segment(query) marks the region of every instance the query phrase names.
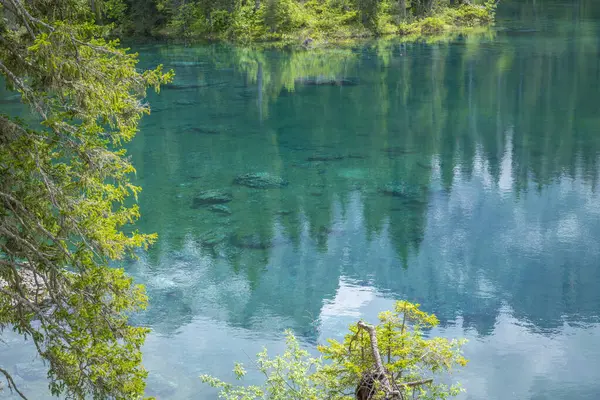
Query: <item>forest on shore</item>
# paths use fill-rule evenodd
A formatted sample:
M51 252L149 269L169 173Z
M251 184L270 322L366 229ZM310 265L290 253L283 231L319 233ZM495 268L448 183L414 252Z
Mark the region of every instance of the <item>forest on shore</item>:
M106 9L96 11L97 19L113 25L119 37L129 37L164 39L179 41L212 40L227 40L237 42L277 42L309 44L388 35L400 35L414 37L425 35L436 35L457 31L466 32L479 28L490 26L493 22L497 1L491 0L438 0L253 0L112 0L103 4Z

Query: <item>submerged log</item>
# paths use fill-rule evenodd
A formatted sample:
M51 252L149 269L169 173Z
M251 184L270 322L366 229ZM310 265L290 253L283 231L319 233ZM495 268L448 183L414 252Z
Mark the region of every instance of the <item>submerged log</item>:
M228 203L232 201L233 197L232 193L226 190L214 189L201 191L197 196L193 198L191 208L195 209L203 206Z
M309 86L358 86L359 82L358 78L339 78L317 77L305 77L301 78L297 78L295 81L295 84Z
M265 172L260 172L258 173L248 173L240 175L235 178L233 182L234 184L256 189L265 189L282 188L287 186L289 182L282 178Z

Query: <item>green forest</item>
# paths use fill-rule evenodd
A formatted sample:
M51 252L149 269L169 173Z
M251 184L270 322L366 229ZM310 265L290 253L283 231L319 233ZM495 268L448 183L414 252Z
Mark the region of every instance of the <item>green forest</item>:
M281 41L307 44L313 41L321 42L386 35L429 35L460 29L465 30L488 26L493 22L496 2L488 0L477 5L463 0L325 0L299 1L295 0L239 1L178 1L164 0L152 1L140 0L106 5L106 20L114 23L120 34L181 40L206 39L226 39L240 42L265 41Z

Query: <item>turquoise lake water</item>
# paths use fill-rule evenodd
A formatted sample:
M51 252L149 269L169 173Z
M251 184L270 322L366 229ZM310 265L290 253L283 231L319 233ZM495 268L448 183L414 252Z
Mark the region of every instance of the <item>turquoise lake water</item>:
M265 345L274 353L283 349L283 330L291 327L309 350L329 337L341 337L349 324L362 317L370 321L400 298L421 303L424 310L435 313L442 322L433 334L470 339L464 350L471 363L452 377L467 389L462 399L599 399L600 391L600 8L591 1L500 3L498 24L492 35L457 37L446 43L405 44L392 39L326 52L258 51L222 45L186 46L135 46L145 67L161 63L177 71L175 83L148 98L154 112L142 122L140 135L127 147L137 170L136 183L142 186L140 230L159 233L160 241L148 252L122 266L149 290L150 308L133 320L154 329L146 343L144 363L149 370L148 393L162 399L211 399L216 395L197 378L206 372L231 381L234 361L247 361ZM47 398L45 376L30 347L10 336L2 346L0 364L14 372L22 386L37 399ZM253 188L234 184L234 178L247 173L266 173L286 181L280 188ZM232 200L223 207L193 206L200 192L215 189L231 192ZM0 105L8 113L20 106L7 96ZM248 382L258 379L251 371Z

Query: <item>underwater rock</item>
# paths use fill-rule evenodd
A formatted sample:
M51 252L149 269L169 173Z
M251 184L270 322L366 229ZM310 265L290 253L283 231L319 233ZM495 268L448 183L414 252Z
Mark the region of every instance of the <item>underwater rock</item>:
M327 226L321 225L316 232L316 236L322 238L326 238L330 235L329 234L333 232L333 230Z
M208 114L212 119L234 119L240 115L236 113L231 111L216 111Z
M515 36L530 35L535 34L539 32L539 30L534 28L518 28L512 29L508 28L504 28L499 30L508 36Z
M212 83L201 83L179 84L167 84L163 86L164 89L171 90L190 90L203 88L215 86L220 86L228 84L228 82L214 82Z
M312 168L317 167L324 164L321 162L313 162L307 161L309 162L296 162L291 164L292 167L297 168L308 169Z
M386 147L382 149L382 152L388 153L387 154L392 157L395 156L413 154L417 152L414 150L399 146L392 146L390 147Z
M227 239L227 235L223 232L219 230L211 230L204 233L199 239L200 243L205 246L212 247L217 245L223 242Z
M414 210L419 211L427 207L428 204L426 200L417 198L404 197L400 203L390 208L390 212L402 212L404 213L410 210Z
M167 63L171 66L176 67L196 67L203 66L207 64L206 62L198 61L175 61Z
M417 198L407 198L409 199L405 199L404 203L406 207L419 210L420 209L427 207L427 201Z
M186 134L187 132L191 133L209 135L217 135L221 133L218 130L210 128L200 127L192 127L185 130Z
M343 160L345 157L343 155L335 154L321 154L319 155L314 155L307 158L306 160L311 162L316 161L324 162L329 161L336 161Z
M308 193L310 196L319 197L323 195L326 187L327 186L323 183L314 183L309 185L308 189Z
M169 107L161 107L153 106L149 108L151 113L152 114L160 113L166 111L170 109Z
M181 99L174 102L176 105L185 106L189 105L193 105L197 104L197 102L192 100Z
M199 193L193 200L191 208L198 208L205 205L222 204L230 202L234 199L230 192L223 190L215 189L204 191Z
M217 204L209 207L208 210L209 210L216 213L224 215L230 215L233 213L232 212L229 207L226 206L222 204Z
M359 82L358 78L337 78L315 77L307 77L305 78L299 78L295 80L295 84L301 85L312 86L356 86Z
M275 176L265 172L260 172L258 173L249 173L240 175L235 178L233 182L235 184L257 189L283 188L289 185L287 181L277 176Z
M205 84L167 84L163 86L164 89L169 90L189 90L201 88L208 86Z
M380 189L380 192L386 195L395 197L410 198L417 198L422 195L422 191L416 186L407 185L406 183L387 183L384 187Z
M427 170L431 170L432 168L431 164L427 164L419 161L419 162L415 163L421 168Z
M308 148L304 146L292 145L283 145L283 147L285 147L293 151L304 151L308 150Z
M246 89L237 93L237 97L244 99L251 99L256 97L257 95L256 90L252 88L250 89L251 88L247 89Z
M363 154L357 153L351 153L346 156L350 159L367 159L368 157L368 156Z

